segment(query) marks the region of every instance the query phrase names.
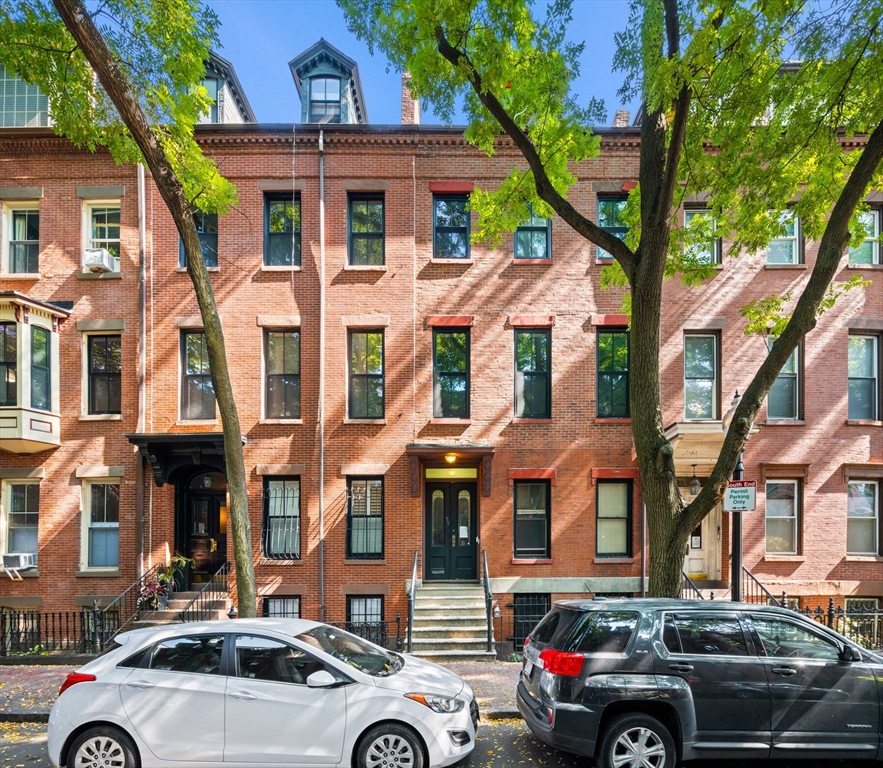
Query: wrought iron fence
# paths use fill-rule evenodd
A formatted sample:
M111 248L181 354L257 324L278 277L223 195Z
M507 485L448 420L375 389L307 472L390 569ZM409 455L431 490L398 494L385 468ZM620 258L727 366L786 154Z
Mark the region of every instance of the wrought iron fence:
M329 622L330 625L340 628L390 650L403 651L405 640L402 630L401 614L397 614L395 621L345 622Z
M820 606L813 608L807 606L803 608L793 610L830 628L865 648L877 651L883 651L883 611L879 607L863 606L834 607L834 600L830 597L827 609Z
M196 622L208 619L217 611L217 606L222 597L226 597L228 588L228 577L229 563L225 562L215 573L209 582L202 586L195 597L180 611L179 618L181 622Z
M100 652L107 637L112 636L119 626L120 616L118 611L102 612L95 608L76 611L45 612L41 611L5 611L0 614L0 656L35 656L66 653L73 654L91 654Z

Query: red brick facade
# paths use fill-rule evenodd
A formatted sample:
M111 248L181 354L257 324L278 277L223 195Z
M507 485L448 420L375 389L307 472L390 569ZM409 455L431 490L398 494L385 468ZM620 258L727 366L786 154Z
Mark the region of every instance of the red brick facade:
M212 275L243 432L256 579L260 596L300 596L302 617L320 618L319 497L324 499L324 618L346 620L346 595L384 595L386 620L407 609L406 591L415 551L425 560L425 469L446 466L444 454L455 454L454 466L475 468L475 566L485 549L496 596L505 611L513 593L543 593L559 598L588 592L639 594L649 552L643 545L642 504L628 420L596 418L596 329L622 323L620 294L600 289L596 250L556 218L551 225L551 261L518 263L510 235L497 250L473 244L469 260L433 259L433 186L444 181L492 188L521 160L505 140L491 160L466 144L456 130L414 125L397 127L329 126L323 130L325 248L321 242L319 127L202 126L200 142L239 191L239 206L218 221L219 268ZM81 153L43 129L0 134L0 190L40 187L40 278L0 277L0 292L15 291L42 302L74 302L60 329L60 447L34 453L0 452L0 477L6 488L26 470L39 470L39 567L19 582L0 580L0 606L66 609L120 593L146 568L182 546L180 494L193 473L211 468L199 455L162 486L125 434L174 435L221 432L220 422L181 420L181 333L201 326L189 278L178 266L178 235L153 185L147 183L145 235L146 302L142 318L139 303L139 230L136 168L116 166L107 155ZM883 295L877 286L848 294L824 317L802 347L802 419L770 424L763 410L745 453L745 478L758 480L758 509L745 515L744 564L773 592L809 596L883 596L883 556L846 556L847 476L883 482L883 422L847 421L847 338L850 332L883 333ZM698 290L667 283L661 342L664 424L681 425L684 419L684 332L713 333L720 343L718 420L735 390L743 390L765 352L763 339L746 336L738 309L751 299L801 288L814 262L814 243L806 243L805 264L787 269L766 266L764 254L729 260ZM119 568L100 573L81 570L83 468L120 468ZM122 321L122 416L116 419L83 417L84 333L95 326L83 321ZM122 187L120 278L82 279L84 187ZM470 410L468 419L433 418L433 335L451 315L470 335ZM385 419L349 419L347 411L347 329L384 331ZM527 326L551 330L551 419L514 417L514 332ZM570 199L578 209L594 215L597 193L620 190L638 174L638 134L626 128L604 132L601 157L579 164ZM265 330L300 328L301 419L264 419ZM301 558L282 561L266 559L262 547L264 478L300 475ZM346 558L347 476L383 476L383 559ZM265 191L297 191L302 211L302 268L263 268ZM527 478L549 483L551 539L547 557L514 557L513 484ZM379 192L385 203L385 267L347 267L348 194ZM765 555L764 479L799 480L798 555ZM632 492L628 550L625 557L596 557L598 482L628 480ZM729 580L729 515L717 513L703 530L707 577L716 584ZM695 465L699 479L710 469L707 451L688 430L676 427L678 468L686 492ZM139 326L145 329L144 421L139 424ZM881 268L851 269L844 260L840 281L858 272L878 282ZM320 365L320 320L324 309L324 366ZM719 421L705 426L712 444L720 433ZM318 407L322 366L325 398Z

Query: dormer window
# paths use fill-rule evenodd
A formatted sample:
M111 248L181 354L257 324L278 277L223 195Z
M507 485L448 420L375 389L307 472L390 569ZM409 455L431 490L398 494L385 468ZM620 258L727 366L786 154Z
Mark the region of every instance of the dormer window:
M215 124L219 122L218 105L218 100L219 82L217 78L206 78L202 80L201 84L207 91L212 103L208 111L200 121L202 123L208 123Z
M341 123L341 95L340 80L336 78L320 77L311 79L310 88L310 123Z

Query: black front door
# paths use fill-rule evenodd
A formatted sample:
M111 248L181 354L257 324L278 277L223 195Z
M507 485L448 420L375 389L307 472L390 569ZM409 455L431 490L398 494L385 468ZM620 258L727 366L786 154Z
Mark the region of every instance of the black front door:
M477 578L477 548L475 524L476 520L477 484L473 482L427 482L426 487L426 501L425 580L471 580Z
M201 492L190 490L187 497L187 555L194 559L193 574L212 574L227 560L226 520L222 519L221 510L227 499L224 492L208 491Z

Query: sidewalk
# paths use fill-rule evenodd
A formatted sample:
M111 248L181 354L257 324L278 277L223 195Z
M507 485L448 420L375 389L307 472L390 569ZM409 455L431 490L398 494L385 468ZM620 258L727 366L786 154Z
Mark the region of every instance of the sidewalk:
M48 713L66 676L78 667L46 665L10 666L0 665L0 722L48 722ZM451 663L448 668L468 681L472 687L483 719L487 720L518 717L515 699L515 692L521 665L517 663L487 662Z

